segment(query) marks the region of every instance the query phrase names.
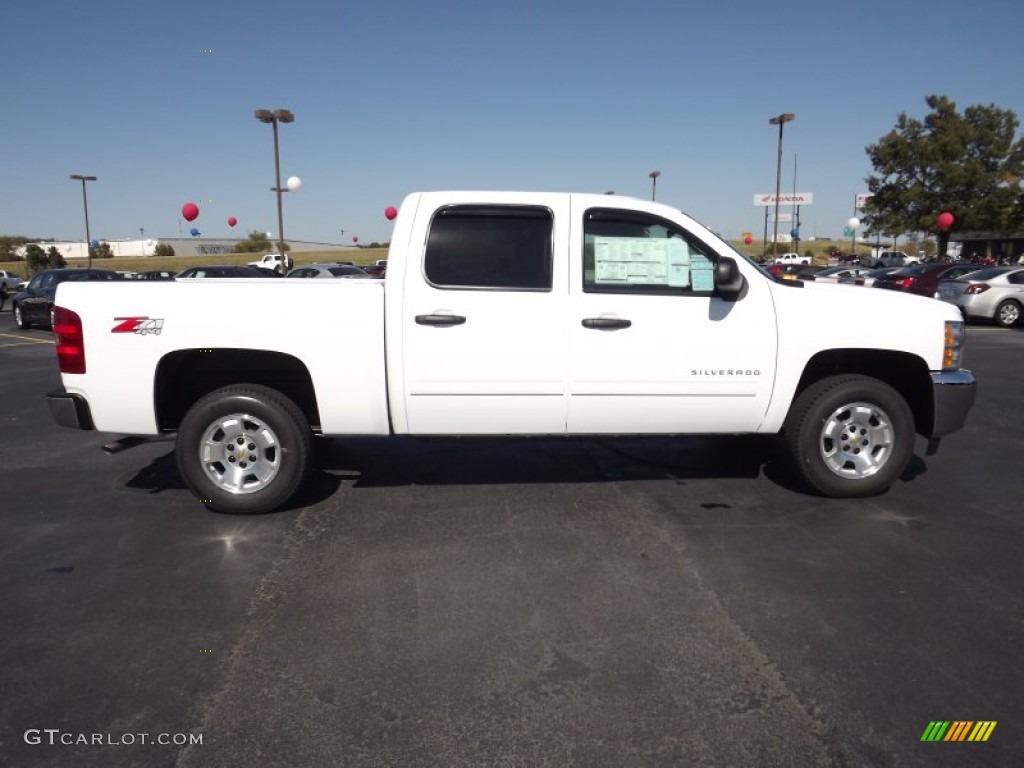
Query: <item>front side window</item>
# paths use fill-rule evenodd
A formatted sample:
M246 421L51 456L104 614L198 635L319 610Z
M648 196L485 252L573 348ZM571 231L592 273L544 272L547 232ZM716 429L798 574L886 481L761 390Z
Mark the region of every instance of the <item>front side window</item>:
M550 291L552 286L552 245L553 215L549 209L535 206L459 205L444 208L437 212L431 224L426 247L424 266L426 279L435 287L515 290L528 291Z
M585 292L681 295L708 295L714 291L713 272L716 258L713 251L674 223L649 214L611 209L590 209L584 215L583 288Z

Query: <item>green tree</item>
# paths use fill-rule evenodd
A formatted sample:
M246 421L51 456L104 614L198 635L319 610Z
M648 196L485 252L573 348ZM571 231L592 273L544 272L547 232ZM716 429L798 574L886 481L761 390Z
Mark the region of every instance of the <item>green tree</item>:
M1024 174L1024 140L1014 138L1019 122L1015 112L993 106L972 106L959 113L954 102L945 97L932 95L925 100L931 111L922 121L900 113L894 129L866 149L874 169L874 175L867 178L868 189L875 195L868 199L865 214L869 232L936 232L936 216L944 210L953 213L957 230L1008 232L1020 224L1022 215L1021 179ZM945 257L949 232L939 232L939 253Z
M235 253L264 253L276 251L278 247L277 241L272 242L265 233L257 230L252 230L246 239L236 243L233 249ZM288 243L284 243L284 249L286 252L290 250Z
M160 242L156 246L154 250L154 256L161 257L171 257L175 255L173 247L169 244Z
M102 242L97 246L90 246L89 253L92 259L104 259L113 258L113 252L108 242Z
M50 246L46 252L48 268L53 269L58 268L62 268L66 266L66 262L63 256L55 246Z
M11 261L20 260L24 258L15 251L29 242L30 238L23 236L6 236L0 236L0 261Z
M33 274L39 271L47 269L49 265L47 253L37 243L32 243L26 246L25 254L25 258L30 274Z

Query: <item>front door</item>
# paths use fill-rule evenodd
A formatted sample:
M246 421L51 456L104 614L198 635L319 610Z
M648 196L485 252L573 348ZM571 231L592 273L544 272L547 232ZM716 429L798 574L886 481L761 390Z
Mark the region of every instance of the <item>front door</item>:
M573 434L686 433L756 432L768 407L774 376L777 342L773 304L765 280L750 280L744 297L726 302L714 293L712 271L718 256L692 222L669 220L653 214L594 207L578 209L574 206L570 246L569 381L568 432Z

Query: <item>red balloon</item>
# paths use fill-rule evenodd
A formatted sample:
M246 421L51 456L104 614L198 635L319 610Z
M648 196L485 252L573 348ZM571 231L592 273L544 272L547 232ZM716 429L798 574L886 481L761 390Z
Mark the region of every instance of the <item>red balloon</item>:
M953 214L947 212L943 212L938 215L937 220L938 228L942 231L949 229L955 221Z
M181 212L183 217L188 221L193 221L199 216L199 209L197 205L191 202L187 202L182 207Z
M230 227L234 227L237 223L237 219L234 217L228 217L227 222Z
M752 242L752 237L748 235L748 236L745 237L743 242L747 245L750 245Z
M392 206L386 207L384 212L385 216L388 220L394 220L396 217L398 212L396 208Z
M354 243L358 243L358 238L357 236L353 236L352 241Z

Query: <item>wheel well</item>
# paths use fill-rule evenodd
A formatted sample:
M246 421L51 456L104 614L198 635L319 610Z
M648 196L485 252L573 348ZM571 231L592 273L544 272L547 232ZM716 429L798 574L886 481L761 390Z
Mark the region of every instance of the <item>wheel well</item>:
M320 420L311 377L304 364L291 355L276 352L242 349L214 349L178 350L166 356L158 363L154 387L155 410L159 430L164 431L175 431L190 407L204 395L221 387L243 383L261 384L276 389L296 403L311 426L318 429Z
M859 374L881 380L899 392L910 408L914 418L916 432L927 433L933 422L933 395L927 364L919 357L909 353L884 350L854 349L833 349L820 352L808 361L797 387L793 400L813 383L829 376L844 374Z

